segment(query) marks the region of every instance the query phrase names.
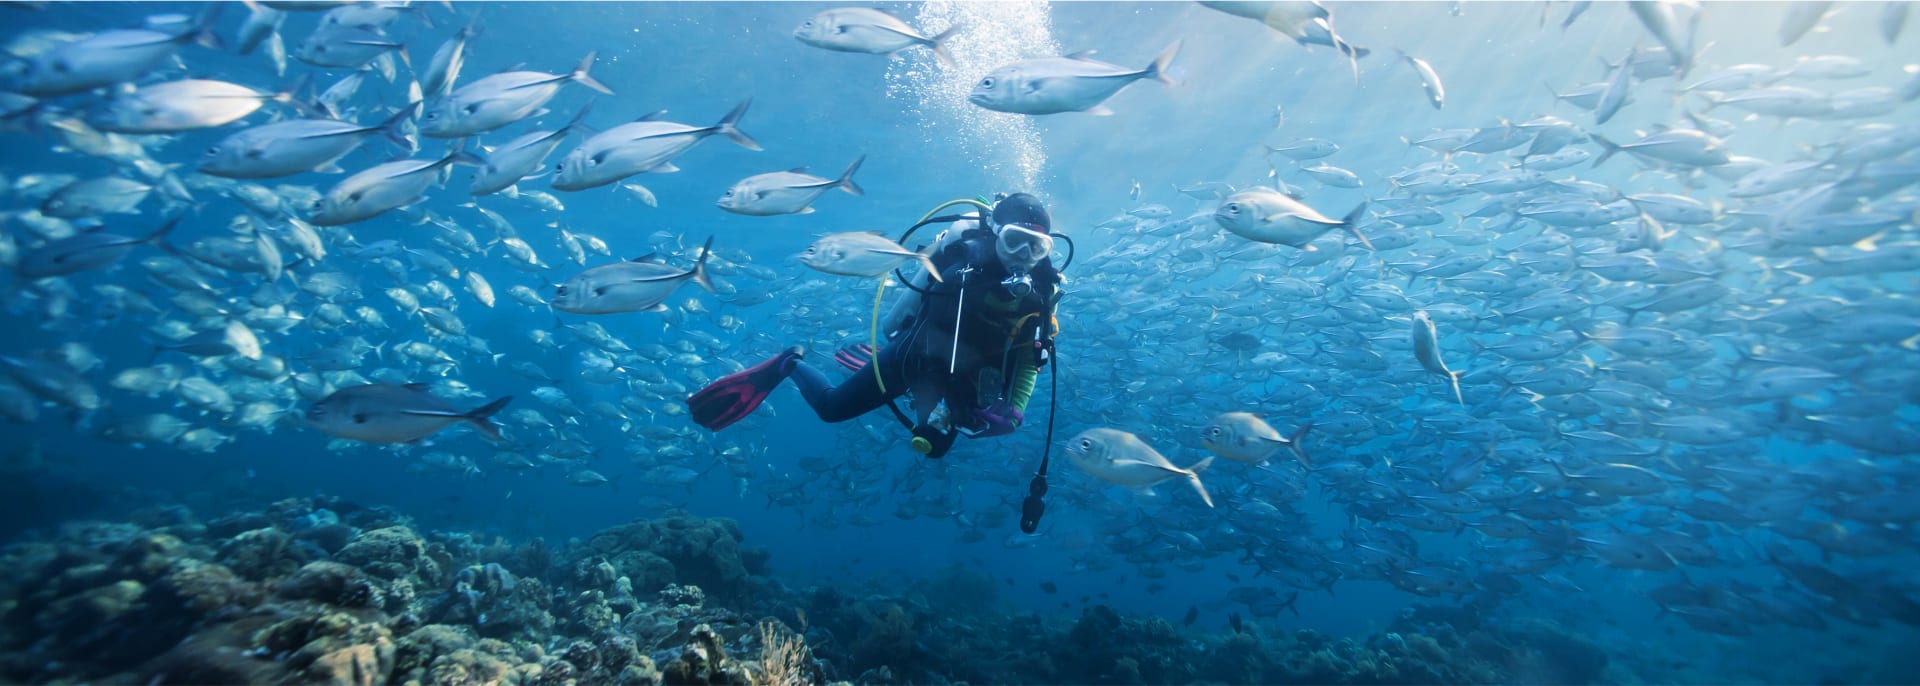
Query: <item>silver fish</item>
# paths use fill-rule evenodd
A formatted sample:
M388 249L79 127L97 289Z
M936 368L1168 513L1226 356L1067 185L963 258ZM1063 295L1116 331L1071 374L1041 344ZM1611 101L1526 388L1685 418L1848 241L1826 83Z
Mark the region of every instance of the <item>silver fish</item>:
M147 236L135 238L101 231L84 233L45 244L22 255L16 269L21 276L31 279L59 276L110 267L137 245L159 242L181 222L182 217L175 217Z
M499 427L489 419L510 402L514 396L506 396L470 411L461 411L429 392L427 384L367 384L340 389L309 407L303 418L309 426L333 436L369 443L414 443L463 420L491 439L502 440Z
M476 165L481 162L469 154L457 149L438 160L408 159L384 163L353 175L341 181L314 203L308 221L319 226L333 226L361 221L411 203L430 185L435 182L441 169L456 163Z
M917 46L929 47L943 64L952 64L953 60L942 44L961 28L956 24L931 37L924 36L894 16L878 10L867 8L837 8L821 12L806 20L794 32L795 38L808 45L835 51L886 55L897 60L901 51Z
M1399 52L1399 56L1416 71L1422 80L1423 87L1431 105L1437 110L1442 109L1445 101L1445 90L1440 78L1430 64L1423 59Z
M156 189L152 185L118 176L110 176L76 181L61 188L41 203L40 210L45 216L71 219L93 217L105 214L121 214L136 213L138 205Z
M1204 447L1219 456L1237 462L1253 465L1265 464L1281 448L1287 448L1304 468L1313 469L1313 463L1302 446L1302 441L1313 426L1312 422L1306 423L1291 436L1284 436L1256 415L1244 412L1228 412L1215 417L1201 432L1201 440Z
M476 196L498 192L514 185L527 176L536 172L544 163L546 158L563 142L567 135L582 128L584 119L592 107L590 102L580 110L566 126L552 132L536 131L524 134L492 150L470 184L469 193Z
M1082 432L1068 441L1066 451L1071 462L1090 475L1107 482L1132 488L1145 489L1171 479L1182 479L1189 483L1210 508L1214 505L1199 475L1207 469L1215 458L1211 455L1185 469L1175 466L1134 434L1109 428L1094 428Z
M1331 219L1297 200L1270 188L1256 187L1227 196L1212 217L1221 227L1250 240L1302 248L1331 229L1342 228L1349 230L1364 243L1371 245L1355 225L1363 215L1367 204L1363 203L1340 220Z
M1131 70L1091 59L1091 50L1066 56L1025 60L997 68L977 82L968 98L969 102L989 110L1034 115L1080 111L1096 115L1109 115L1113 112L1101 103L1131 83L1143 78L1151 78L1169 86L1175 84L1167 69L1180 48L1180 41L1176 41L1161 52L1152 63L1143 69Z
M754 175L738 182L728 189L716 203L720 209L738 214L757 216L767 216L785 214L809 214L815 211L810 205L825 192L837 188L856 196L864 195L864 190L851 179L864 160L863 155L851 163L838 179L828 179L806 173L806 167L786 171Z
M805 266L830 274L875 278L883 276L908 261L917 259L936 280L941 280L940 275L927 254L913 252L881 234L868 232L844 232L821 237L800 254L799 259Z
M41 97L69 94L130 82L165 63L184 43L193 42L217 49L222 43L213 30L221 5L217 3L189 30L174 35L150 29L132 29L104 31L85 38L61 44L34 57L26 72L10 89L21 93Z
M325 119L292 120L253 127L233 134L211 147L197 166L202 173L229 178L254 179L280 177L330 167L337 160L357 148L369 135L380 134L402 148L411 149L412 143L404 136L404 128L417 108L417 103L394 114L378 126L361 126L348 122Z
M429 107L421 123L421 134L432 137L455 138L471 136L503 127L533 115L558 93L560 87L568 83L578 83L610 96L613 92L588 74L596 55L590 52L568 74L558 75L527 71L513 71L486 76L458 88Z
M1411 331L1411 340L1415 357L1424 369L1432 373L1439 374L1447 378L1456 396L1457 402L1464 405L1459 383L1461 373L1449 369L1440 356L1436 326L1426 311L1415 311Z
M551 185L556 190L577 191L606 185L635 174L647 172L668 173L679 170L671 161L709 135L723 135L742 147L760 151L760 145L738 128L738 123L751 103L751 99L740 103L715 125L705 128L658 120L662 113L656 112L638 121L611 128L594 135L566 155L556 168Z
M480 34L477 25L471 23L446 42L434 53L420 82L423 95L437 97L445 94L452 89L464 65L465 55L468 41Z
M339 68L360 68L368 65L389 52L404 50L404 45L392 39L379 29L362 26L324 24L313 32L294 54L296 59L318 67Z
M705 265L710 255L712 240L710 236L692 270L681 271L659 263L631 261L612 264L588 269L566 280L555 289L555 296L549 303L553 309L578 314L602 314L664 310L662 303L687 281L693 281L711 292L714 288L706 273Z
M214 80L188 79L148 85L119 95L89 113L88 122L101 131L142 134L182 132L224 125L248 116L270 101L291 102L289 93L264 93L245 86Z

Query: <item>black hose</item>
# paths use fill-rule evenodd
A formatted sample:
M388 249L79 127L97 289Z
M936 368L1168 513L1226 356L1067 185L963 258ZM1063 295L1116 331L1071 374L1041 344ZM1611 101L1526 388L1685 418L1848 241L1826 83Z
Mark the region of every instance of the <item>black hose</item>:
M1071 238L1064 234L1050 234L1053 238L1066 241L1070 249L1065 262L1054 271L1059 273L1064 273L1071 264L1077 254L1077 246Z
M1046 479L1057 414L1057 381L1059 373L1059 365L1056 351L1049 351L1055 353L1049 362L1053 367L1050 373L1050 402L1048 410L1049 414L1042 460L1034 478L1030 481L1029 494L1022 503L1021 530L1027 534L1034 534L1045 511L1044 496L1049 489Z

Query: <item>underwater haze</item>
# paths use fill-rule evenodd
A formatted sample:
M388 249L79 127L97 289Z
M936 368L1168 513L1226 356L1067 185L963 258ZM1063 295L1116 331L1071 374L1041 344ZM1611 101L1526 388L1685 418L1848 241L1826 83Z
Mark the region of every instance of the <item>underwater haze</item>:
M456 684L1149 683L1920 683L1920 71L1920 39L1903 2L1417 2L437 3L250 2L0 4L0 323L0 682ZM990 317L966 310L1058 273L1054 296L991 352L932 352L900 408L826 424L787 378L786 348L849 388L903 347L888 312L949 312L948 337ZM963 228L1016 192L1045 203L1050 257L1026 270L1002 266L1014 226ZM961 365L1042 357L1032 392L991 397ZM923 456L914 437L996 427L938 457ZM712 384L743 419L718 431L699 391ZM988 256L932 283L970 235Z

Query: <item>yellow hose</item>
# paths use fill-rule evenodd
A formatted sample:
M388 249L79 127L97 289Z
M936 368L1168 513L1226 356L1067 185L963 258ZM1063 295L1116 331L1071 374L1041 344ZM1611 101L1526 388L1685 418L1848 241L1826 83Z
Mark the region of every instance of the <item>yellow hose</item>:
M885 393L884 381L878 365L879 344L878 339L878 328L881 305L887 279L884 277L879 281L874 302L869 345L873 352L868 365L873 369L880 392ZM916 226L922 224L942 210L955 205L968 204L975 206L981 210L983 218L991 214L992 207L986 203L976 199L954 199L941 204L924 214L922 218L915 222Z

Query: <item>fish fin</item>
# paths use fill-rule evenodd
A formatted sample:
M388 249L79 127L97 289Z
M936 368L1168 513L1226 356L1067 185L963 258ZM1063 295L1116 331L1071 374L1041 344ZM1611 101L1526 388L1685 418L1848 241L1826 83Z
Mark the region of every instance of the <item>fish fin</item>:
M158 229L141 240L141 242L160 244L163 247L167 247L162 241L169 234L183 221L185 215L182 214L167 221ZM168 248L170 252L172 248Z
M345 173L345 169L341 167L335 162L329 162L314 169L313 172L324 174L340 174Z
M1623 151L1623 148L1598 133L1593 133L1589 135L1593 141L1602 146L1604 152L1596 158L1590 166L1597 167L1615 155Z
M590 76L589 71L593 65L597 52L589 52L574 69L570 72L566 78L571 81L581 84L607 95L613 95L612 91L604 85Z
M217 22L225 3L211 3L196 20L194 27L181 35L177 40L184 42L192 42L207 48L215 50L221 50L225 49L225 43L216 31Z
M1110 116L1114 114L1114 111L1103 104L1096 104L1082 111L1087 114L1094 116Z
M1194 464L1185 470L1187 472L1186 477L1205 503L1210 508L1214 507L1213 502L1199 475L1212 465L1216 457L1209 456Z
M1168 71L1172 61L1182 46L1183 40L1176 40L1162 50L1152 63L1143 72L1144 76L1155 79L1164 85L1171 86L1178 85L1178 81Z
M1358 228L1359 219L1364 216L1369 203L1364 200L1346 215L1341 222L1341 226L1354 234L1357 239L1371 251L1377 251L1371 242Z
M411 151L417 146L405 136L403 125L410 120L419 110L423 106L422 102L416 101L402 108L375 129L394 144Z
M1304 438L1315 425L1310 421L1302 425L1293 435L1288 438L1288 448L1305 468L1310 470L1314 467L1312 461L1305 451L1302 444Z
M962 24L956 23L932 37L928 38L926 43L932 50L940 63L950 67L956 64L955 60L945 46L945 42L962 29Z
M714 237L710 236L703 245L701 254L690 272L693 280L708 292L714 292L715 288L708 276L704 266L711 252L711 245Z
M635 119L636 122L655 121L663 119L669 110L660 109L641 116Z
M478 430L492 440L499 441L502 437L499 426L491 421L490 417L497 413L507 405L513 399L513 395L507 395L461 416L469 422Z
M712 128L713 132L723 135L742 147L750 150L759 151L763 148L750 136L738 128L738 123L753 100L748 98L740 103Z
M928 253L932 250L930 245L928 250L917 253L915 253L915 257L921 262L927 273L937 282L944 282L944 278L941 275L936 265L932 262Z
M1094 49L1089 49L1068 54L1063 56L1065 59L1080 60L1090 60L1098 51Z
M846 192L856 196L864 196L864 191L852 178L853 174L859 169L866 156L863 154L852 162L839 178L836 183L837 187Z
M653 173L661 174L668 173L675 173L682 170L670 162L665 162L650 170Z

